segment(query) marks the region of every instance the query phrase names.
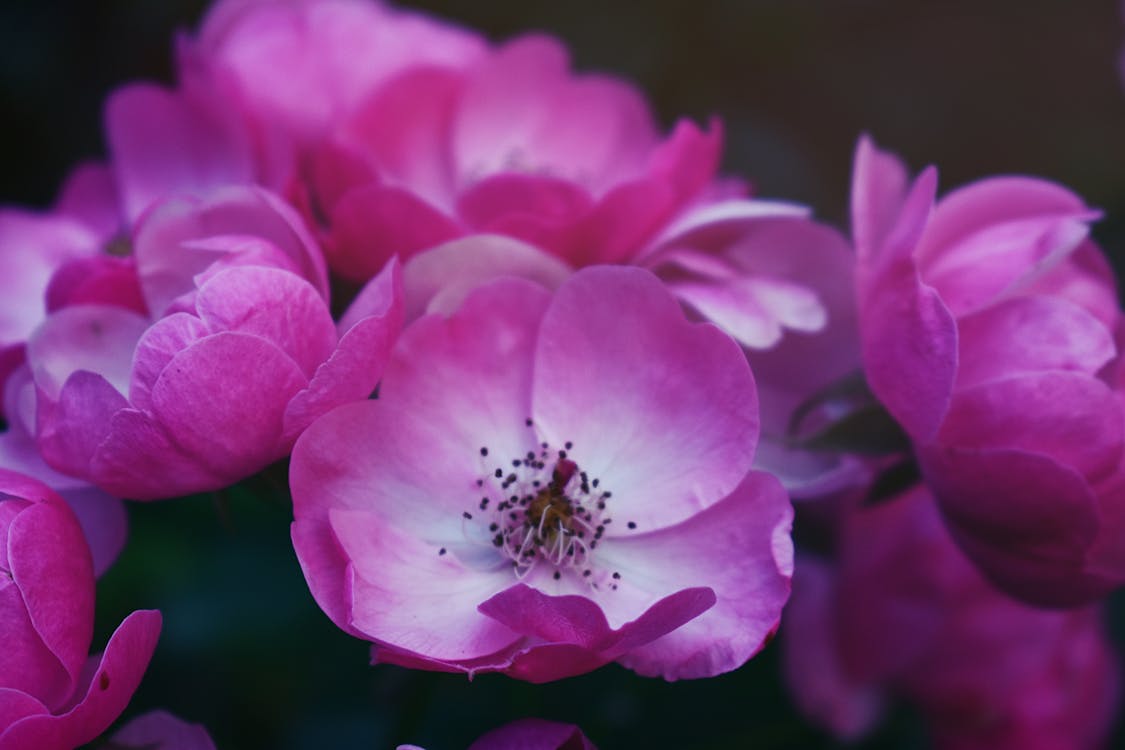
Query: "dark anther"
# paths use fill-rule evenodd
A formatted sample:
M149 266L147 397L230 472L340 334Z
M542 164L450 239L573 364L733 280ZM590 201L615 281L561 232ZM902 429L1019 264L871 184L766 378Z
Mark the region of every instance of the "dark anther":
M463 517L467 520L471 520L473 515L469 512L467 511L462 513Z
M553 575L554 580L558 580L561 578L561 574L559 571L555 571Z
M480 455L482 456L486 456L488 455L488 451L487 447L481 447L480 450Z
M494 473L494 474L496 478L500 478L503 476L503 472L501 469L497 468Z
M612 574L612 578L616 579L620 579L622 577L621 576L619 572L615 572Z
M446 554L447 551L444 547L439 549L439 556L442 556Z
M633 521L629 521L626 526L630 529L635 529L637 528L637 524Z

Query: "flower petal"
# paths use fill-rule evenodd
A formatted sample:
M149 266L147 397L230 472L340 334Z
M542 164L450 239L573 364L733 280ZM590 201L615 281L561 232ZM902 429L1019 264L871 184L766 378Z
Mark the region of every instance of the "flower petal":
M648 596L691 586L707 586L714 590L717 602L712 609L663 637L623 655L619 662L643 675L675 679L709 677L738 668L762 648L777 629L782 607L789 596L793 562L793 547L790 535L792 508L780 483L770 475L754 471L727 497L679 525L625 539L610 538L598 549L599 563L620 572L622 589L605 591L597 599L613 620L622 615L611 607L615 594L629 586Z
M108 728L124 709L136 689L151 658L161 627L161 614L153 610L140 610L129 615L114 632L99 662L90 663L96 668L89 671L87 684L79 686L76 705L62 715L36 714L17 721L0 734L0 750L23 750L27 748L51 748L76 747L91 741Z
M677 302L651 273L637 268L598 267L582 270L561 286L545 316L537 347L532 413L541 435L555 446L573 442L572 458L592 477L599 477L603 489L612 491L614 515L631 519L645 531L676 523L729 494L749 469L758 435L758 411L753 378L738 344L714 327L687 322Z

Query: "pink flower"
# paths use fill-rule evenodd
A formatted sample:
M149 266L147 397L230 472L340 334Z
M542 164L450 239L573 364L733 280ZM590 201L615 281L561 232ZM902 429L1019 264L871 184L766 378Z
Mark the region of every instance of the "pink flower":
M523 279L501 279L471 291L455 313L424 316L405 331L390 359L377 400L340 407L314 423L295 445L290 478L294 501L293 542L312 593L329 617L348 633L374 642L374 661L465 673L496 671L537 682L575 675L615 660L640 673L672 679L715 675L738 667L757 651L772 632L788 590L791 509L778 482L768 475L749 471L759 430L753 378L738 346L714 327L687 322L675 301L650 273L637 269L600 267L578 271L553 294Z
M178 62L184 88L220 93L226 113L237 115L252 148L259 179L267 186L279 187L299 169L304 149L354 113L364 99L384 82L410 66L464 66L482 55L485 42L475 33L368 0L288 0L279 3L260 0L225 0L213 4L196 37L179 39Z
M1087 238L1089 221L1097 215L1070 192L1046 181L1016 177L992 178L961 188L934 205L936 173L930 168L908 187L902 164L864 139L858 146L853 192L853 220L858 259L858 295L865 367L872 389L915 441L922 468L960 545L993 581L1015 595L1040 604L1065 605L1090 601L1125 579L1125 560L1116 550L1125 519L1122 391L1108 366L1118 356L1113 336L1120 320L1113 276L1099 250Z
M112 747L126 750L215 750L215 746L205 728L198 724L190 724L165 711L155 710L133 719L114 733L111 739Z
M243 188L221 191L204 201L173 200L152 208L135 233L137 272L151 318L114 305L73 305L57 311L39 327L28 345L28 358L37 388L37 442L47 462L56 469L92 482L108 492L135 499L159 498L222 488L287 455L297 435L317 416L346 401L368 398L375 386L402 317L397 267L394 262L368 285L337 326L328 311L323 266L296 216L263 191Z
M162 624L159 612L138 610L124 620L110 639L104 654L86 659L93 632L94 581L90 555L77 522L65 503L45 485L12 472L0 469L0 603L0 633L3 637L5 657L0 663L0 750L69 750L95 738L111 724L128 703L150 660Z
M351 279L364 280L396 253L405 259L424 249L473 233L497 233L525 240L574 265L631 260L651 244L674 219L708 192L724 197L732 187L714 183L721 138L717 124L706 133L684 120L666 140L661 138L646 102L635 88L608 76L572 74L566 50L552 38L528 35L467 59L442 63L418 58L370 88L353 114L338 120L332 136L321 144L297 187L296 197L321 226L325 251L334 270Z
M85 481L62 474L50 468L43 460L35 441L35 388L29 369L24 365L10 377L4 388L4 412L7 416L7 430L0 434L0 469L17 472L33 478L45 484L66 501L78 520L92 555L95 575L99 576L107 570L117 557L125 543L127 535L127 521L124 503L118 498L109 495Z
M1114 719L1119 685L1117 659L1106 639L1097 608L1057 612L1036 609L1011 599L985 581L952 541L928 492L918 488L886 503L848 513L839 532L837 565L799 557L791 605L787 608L783 642L787 676L800 708L841 736L856 737L877 721L884 694L903 696L918 707L930 726L937 749L1100 748Z

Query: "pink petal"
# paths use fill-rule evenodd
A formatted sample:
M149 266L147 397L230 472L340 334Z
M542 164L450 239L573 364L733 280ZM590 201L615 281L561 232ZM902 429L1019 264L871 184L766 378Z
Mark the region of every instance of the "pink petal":
M649 175L666 181L676 198L676 202L682 205L695 197L713 178L718 167L722 146L723 135L721 120L713 118L706 133L686 119L677 122L671 135L652 152L647 171Z
M1079 196L1059 185L1041 179L1018 177L996 177L980 180L957 189L944 196L935 210L932 221L918 250L918 257L924 263L937 253L944 253L950 248L963 242L974 234L993 225L1021 220L1087 216L1092 213Z
M643 675L675 679L709 677L738 668L762 648L777 629L781 609L789 595L793 553L790 531L793 511L779 482L770 475L754 471L727 497L676 526L624 539L611 537L598 550L600 563L621 572L621 583L636 587L651 596L688 586L707 586L714 590L717 602L713 608L664 637L624 654L619 662ZM597 599L612 619L620 614L608 609L616 591L607 591Z
M77 517L92 556L94 574L98 578L112 565L124 547L128 531L127 514L122 500L112 496L91 485L77 484L71 487L62 487L57 490Z
M756 277L711 281L679 281L668 284L674 294L696 310L704 318L714 323L747 347L765 349L772 347L781 340L783 328L798 331L815 332L824 327L827 321L826 312L815 294L803 286L776 279Z
M567 246L558 248L555 252L574 265L629 262L638 257L645 245L678 207L675 189L667 180L656 177L643 177L616 185L601 198L575 231L575 236Z
M1109 589L1106 581L1087 574L1086 559L1099 527L1096 500L1080 474L1043 456L1008 450L961 452L926 450L921 455L923 470L959 545L989 579L1008 593L1041 606L1064 606L1091 601Z
M46 290L47 311L53 312L65 306L76 305L115 305L147 316L147 311L140 287L133 259L102 255L74 259L63 264L55 271Z
M782 637L784 677L790 692L802 713L844 740L857 740L878 722L883 710L882 696L875 688L850 679L840 664L835 627L835 582L830 566L811 557L803 559L799 557L793 582L793 592L785 611Z
M531 245L499 235L474 235L437 246L414 256L402 267L407 320L413 320L428 312L451 313L459 307L472 289L499 276L515 276L534 282L548 289L556 289L573 271L561 261Z
M461 227L439 210L407 190L373 184L346 192L333 208L331 215L331 241L326 250L333 270L354 281L365 281L375 275L391 257L398 255L404 260L425 249L456 238L463 233Z
M855 242L858 262L874 266L901 213L908 186L908 176L905 167L899 159L892 154L879 150L870 136L863 134L857 143L854 159L851 204L852 231Z
M577 726L539 719L528 718L515 721L493 730L482 736L470 745L468 750L596 750L595 746L588 740Z
M301 273L320 293L323 298L328 299L327 274L323 256L298 214L274 194L256 187L239 186L210 190L204 198L176 198L163 201L148 212L137 227L134 237L134 252L145 298L151 313L160 316L167 310L172 301L195 288L195 277L223 255L220 248L209 251L186 246L191 241L223 236L252 237L276 247L294 262Z
M21 593L32 625L46 647L52 652L71 677L65 694L38 696L52 707L68 695L78 677L92 638L94 602L93 573L90 554L77 521L59 498L51 493L48 500L27 508L16 517L9 528L7 557L12 579Z
M454 169L448 147L454 110L463 85L463 75L455 70L421 66L408 69L384 84L361 107L345 128L346 138L354 140L371 153L381 173L394 183L407 185L422 198L433 204L449 208L454 190Z
M183 92L173 92L152 84L133 84L117 89L106 104L106 129L125 217L132 224L151 203L173 194L196 192L217 186L253 182L250 148L234 119L219 103Z
M309 283L296 274L269 267L243 266L223 270L201 286L194 302L198 316L211 332L228 331L263 338L289 356L307 378L311 378L321 364L330 356L337 342L335 327L325 301Z
M29 616L18 586L7 583L0 587L0 626L4 634L5 658L0 670L0 697L8 690L33 697L33 703L42 702L54 707L65 701L73 688L77 675L68 674L67 666L44 644ZM86 622L88 628L92 628L92 618ZM6 709L0 703L0 714ZM27 707L30 714L35 705ZM76 666L81 666L84 654Z
M1093 479L1107 474L1116 468L1121 458L1125 426L1116 396L1103 382L1085 374L1060 371L1037 373L986 382L958 392L938 435L938 441L958 453L996 447L1041 455Z
M128 395L131 404L142 411L151 409L153 388L160 375L172 360L182 351L209 334L207 327L198 317L184 312L166 315L147 329L137 343Z
M957 382L959 390L989 380L1023 373L1063 370L1094 374L1117 354L1112 334L1103 323L1073 303L1044 296L1033 296L1007 300L959 321L959 363Z
M384 522L376 512L332 510L329 515L330 526L349 562L347 572L351 577L350 625L353 631L397 649L443 660L463 660L486 656L519 640L520 635L477 612L477 605L512 583L511 567L497 565L489 569L476 569L462 562L456 554L440 554L437 540L415 538Z
M555 658L535 658L538 648L534 647L516 660L517 677L534 682L545 682L586 672L620 656L625 663L631 653L691 621L715 605L715 593L706 587L686 588L659 599L637 617L615 629L611 627L602 611L594 601L578 595L551 596L523 584L517 584L498 593L480 604L480 612L521 634L533 637L532 643L541 642L549 645L543 652ZM551 647L572 647L558 650Z
M118 231L122 220L114 177L108 165L98 162L83 162L74 167L64 180L53 208L57 212L74 218L87 226L99 237L108 238Z
M688 323L677 303L652 274L637 268L596 267L580 271L559 289L543 321L537 349L532 413L541 436L555 446L573 442L572 459L614 495L614 514L634 520L643 532L679 522L730 493L749 469L758 435L758 412L753 379L739 346L712 326ZM623 527L609 533L624 533Z
M32 696L28 695L20 690L0 688L0 740L2 740L4 728L9 726L26 717L38 714L49 714L48 709Z
M944 248L940 254L919 265L924 281L936 290L953 313L960 316L973 312L1008 292L1016 291L1048 272L1085 240L1089 228L1081 221L1067 217L1047 220L1036 218L993 225L978 231L957 246Z
M243 333L223 332L202 339L175 356L158 378L152 389L152 413L176 444L210 471L231 481L251 474L284 455L285 447L281 442L284 410L291 398L308 383L291 358L262 338Z
M133 719L113 734L111 741L115 746L140 750L215 750L215 746L203 725L188 723L163 710L155 710Z
M402 325L403 317L402 282L397 259L392 259L382 273L367 284L340 321L341 327L348 326L328 360L320 364L308 386L292 399L285 410L283 443L290 443L316 418L339 405L368 398L381 378ZM365 315L353 323L352 317Z
M59 266L71 259L89 256L97 251L101 238L83 224L64 216L42 215L11 209L0 210L0 262L3 296L0 300L0 346L21 345L46 316L45 295L51 276Z
M56 402L40 388L37 397L37 416L36 441L45 461L55 470L92 481L90 461L110 432L110 421L119 411L128 408L127 400L103 376L79 370L68 378Z
M507 234L557 253L557 248L566 247L566 231L589 213L593 204L590 194L583 187L564 179L548 175L501 173L483 179L462 193L457 202L457 215L475 231Z
M112 636L100 661L89 676L88 686L81 686L76 694L77 704L63 715L36 714L17 721L0 734L0 750L22 750L26 748L51 748L76 747L92 740L105 731L125 708L140 681L152 655L161 627L161 613L151 610L143 610L132 613L124 620Z
M88 474L92 482L115 495L136 500L160 499L220 489L241 478L218 474L206 459L190 454L170 438L168 432L149 413L123 407L108 420L108 433L91 460Z
M528 282L507 278L481 287L469 296L460 310L448 318L432 315L420 319L402 334L382 380L379 400L341 406L315 422L299 438L293 450L290 479L296 519L325 519L330 508L372 510L394 518L396 526L426 538L462 538L462 512L479 501L474 480L487 470L479 449L483 446L494 452L489 467L509 456L521 456L536 443L535 432L524 425L529 413L532 352L548 293Z
M64 384L73 373L83 371L100 375L121 394L127 393L134 348L150 322L147 318L121 308L103 305L84 305L65 308L51 315L36 331L28 343L28 360L38 388L46 392L50 398L57 399Z

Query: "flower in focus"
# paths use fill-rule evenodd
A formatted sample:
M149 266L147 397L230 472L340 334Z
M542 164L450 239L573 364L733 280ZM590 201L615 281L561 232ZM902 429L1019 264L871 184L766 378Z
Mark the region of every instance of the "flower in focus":
M846 513L838 539L838 557L833 565L810 556L798 556L792 601L786 611L783 644L786 676L797 703L803 712L841 737L854 739L871 728L879 718L886 694L904 697L920 709L940 750L990 748L1100 748L1114 720L1120 678L1116 655L1110 650L1097 607L1058 612L1035 609L1008 597L985 580L953 543L927 490L917 487L895 500Z
M1097 247L1088 238L1088 222L1097 215L1076 196L1051 182L1021 177L992 178L961 188L934 205L936 173L928 169L908 188L903 165L864 139L858 146L853 191L853 221L858 260L857 283L864 362L871 388L913 439L923 471L959 544L991 579L1010 593L1039 604L1070 605L1092 601L1125 579L1125 563L1118 541L1125 526L1125 475L1123 471L1123 412L1114 335L1120 320L1113 275Z
M377 400L342 406L314 423L293 448L290 479L294 500L293 542L312 593L328 616L345 631L373 642L375 661L468 674L496 670L536 683L575 675L615 660L640 673L672 679L715 675L738 667L754 654L774 630L788 591L791 507L775 478L750 470L758 432L758 411L753 378L739 347L714 327L687 322L674 299L650 273L637 269L597 267L576 272L553 294L520 278L496 280L469 293L455 313L426 315L405 330L389 362Z
M70 750L95 738L110 725L127 705L149 662L162 625L159 611L137 611L126 618L113 634L103 654L87 658L93 632L94 604L94 579L91 559L79 526L67 505L44 484L15 473L0 469L0 601L0 625L5 655L0 664L0 750Z
M90 481L107 491L133 499L159 498L223 488L286 455L300 431L317 416L342 403L371 395L402 318L397 265L392 263L364 289L337 327L328 311L323 265L295 215L264 191L232 187L203 200L172 199L152 208L134 235L138 276L150 316L115 305L70 305L56 311L36 331L28 345L28 359L37 389L37 442L47 462L58 470Z

